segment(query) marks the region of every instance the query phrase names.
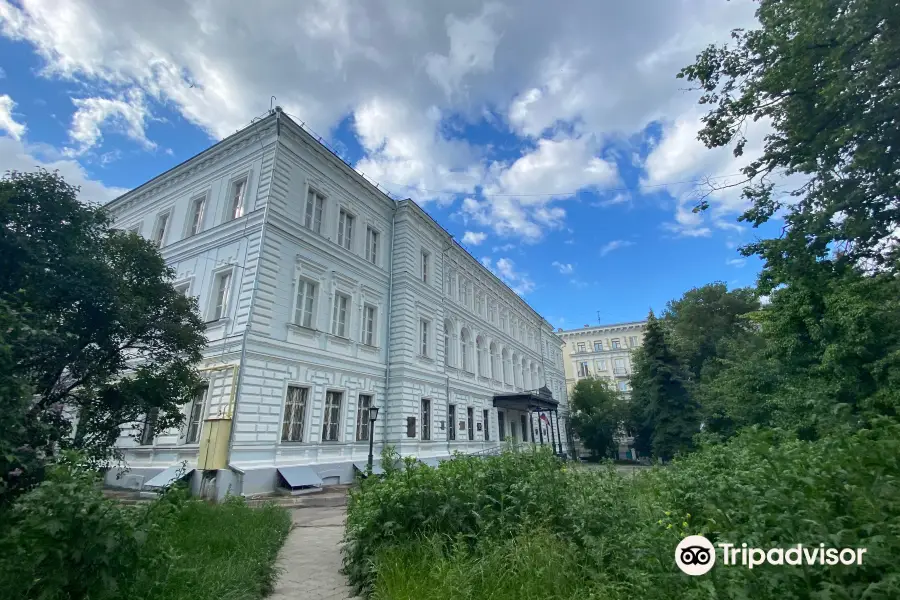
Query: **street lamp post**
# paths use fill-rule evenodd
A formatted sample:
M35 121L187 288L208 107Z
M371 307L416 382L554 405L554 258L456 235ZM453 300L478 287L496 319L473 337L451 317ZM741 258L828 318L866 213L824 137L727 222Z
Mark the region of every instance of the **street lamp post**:
M371 475L373 468L373 455L374 433L374 426L377 419L379 408L377 407L371 407L368 409L369 425L369 445L368 464L367 475Z

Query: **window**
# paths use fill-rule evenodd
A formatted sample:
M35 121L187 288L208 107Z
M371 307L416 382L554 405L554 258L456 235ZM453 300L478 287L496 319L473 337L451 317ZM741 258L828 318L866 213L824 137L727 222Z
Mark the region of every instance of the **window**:
M375 306L365 304L363 314L362 343L368 346L375 346L375 337L376 311Z
M421 440L425 441L429 441L431 431L430 427L431 419L431 403L430 399L422 399L421 404L421 415L422 427Z
M617 338L611 340L611 348L614 349L619 349L620 347L620 340Z
M302 442L304 433L305 418L309 392L308 388L296 386L288 386L286 399L281 438L281 442Z
M476 340L476 362L478 375L483 377L487 376L488 366L487 367L485 347L483 338L480 335Z
M606 369L606 360L604 359L594 360L595 366L595 370L600 371L605 371Z
M474 409L471 407L467 407L467 426L468 440L473 442L474 438Z
M204 385L199 388L190 404L189 416L187 423L187 432L184 443L191 444L199 443L208 389L208 385Z
M625 365L624 363L624 359L618 358L620 359L615 359L614 373L617 375L622 375L626 373Z
M585 343L578 343L577 346L577 351L580 352L585 352Z
M342 294L336 294L333 307L332 330L332 334L339 337L347 337L347 318L349 302L349 297Z
M470 337L467 329L463 329L460 335L460 362L459 364L464 371L472 371L471 359L469 351Z
M338 236L338 244L348 250L351 249L353 228L354 216L350 214L344 209L342 208L339 213Z
M623 392L627 392L628 390L628 383L624 381L619 381L618 384L618 391Z
M529 431L527 418L524 414L520 415L522 435L522 441L527 443L528 439L528 431Z
M158 408L152 408L145 417L138 442L141 445L152 445L156 435L156 426L158 418Z
M232 183L231 192L231 199L229 215L230 219L236 219L244 215L244 203L247 184L247 178L245 177Z
M495 322L495 308L493 304L489 302L488 305L488 314L487 318L489 323L494 324Z
M299 279L297 285L297 290L294 321L295 324L303 327L313 328L314 324L314 311L316 292L316 284L304 279Z
M372 395L360 395L357 408L356 437L356 441L369 441L370 427L369 410L372 405Z
M189 234L190 236L198 234L202 229L206 200L204 195L193 200L191 205Z
M638 344L638 340L637 336L630 336L629 339L629 346L632 347L636 347Z
M501 369L499 363L499 356L497 352L497 348L496 343L492 342L489 349L490 357L490 376L495 380L499 380L500 378Z
M158 246L163 246L165 239L170 216L170 213L168 212L161 214L157 217L154 233L153 242Z
M497 415L498 419L498 438L500 441L504 441L506 437L505 424L505 417L504 412L498 411Z
M475 295L475 311L478 316L483 316L483 298L481 294L477 293Z
M594 352L601 352L603 349L602 341L595 341L594 344Z
M507 324L506 316L505 314L501 314L500 319L500 327L501 331L506 332L506 322Z
M451 442L456 440L456 406L451 404L452 405L448 405L448 438Z
M429 283L429 279L430 275L429 270L429 261L430 255L427 251L423 250L421 252L421 279L423 283Z
M429 356L430 332L430 322L425 319L420 319L420 352L421 356L427 357Z
M589 375L588 361L581 361L577 363L578 365L578 377L585 377Z
M232 273L229 271L218 274L216 278L215 299L213 314L213 320L218 320L223 318L227 315L231 284Z
M305 227L313 231L318 234L321 234L321 230L324 202L325 199L323 195L312 189L308 189L307 200L305 209L304 222Z
M366 239L366 260L374 264L377 264L379 237L379 233L371 227L367 226Z
M490 441L489 430L489 410L484 408L483 413L483 417L484 441Z
M342 392L328 391L326 394L325 410L323 422L322 441L326 442L339 440L340 420L340 414L342 399Z
M459 297L458 299L461 304L468 307L468 283L464 280L462 280L459 285Z
M450 364L451 347L450 344L450 328L449 323L445 322L444 327L444 364L448 367Z
M184 282L174 286L175 291L183 296L188 296L190 286L190 282Z

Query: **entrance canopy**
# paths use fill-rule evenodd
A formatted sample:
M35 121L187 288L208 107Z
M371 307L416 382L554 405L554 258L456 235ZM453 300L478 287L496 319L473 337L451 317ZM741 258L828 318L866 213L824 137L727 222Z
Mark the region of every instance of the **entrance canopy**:
M544 410L548 411L557 409L559 402L553 398L552 393L548 387L544 386L538 390L531 390L517 393L494 395L494 407L513 410L528 411Z

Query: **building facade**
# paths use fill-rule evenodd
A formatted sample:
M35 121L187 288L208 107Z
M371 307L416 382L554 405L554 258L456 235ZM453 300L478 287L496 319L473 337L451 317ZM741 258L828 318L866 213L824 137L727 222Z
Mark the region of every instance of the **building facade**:
M604 379L619 392L630 398L630 378L633 371L632 354L642 344L646 321L595 326L586 326L580 329L558 330L557 334L564 343L563 349L567 393L571 394L575 385L581 378L597 378ZM636 458L629 438L621 437L619 449L619 458L625 459Z
M498 448L508 437L521 442L553 438L566 427L566 387L561 342L547 321L468 253L414 202L389 198L277 108L271 114L107 205L116 227L136 232L158 243L163 256L176 273L176 289L196 298L206 323L208 343L200 369L206 384L185 409L186 423L180 430L156 431L150 418L123 432L119 444L130 470L109 472L107 483L138 488L159 473L185 463L198 492L264 494L290 482L289 469L304 466L322 483L348 482L368 456L370 435L377 455L385 444L426 460ZM558 409L547 420L534 412L535 406ZM369 407L380 408L370 432ZM567 451L565 440L556 440L559 451Z

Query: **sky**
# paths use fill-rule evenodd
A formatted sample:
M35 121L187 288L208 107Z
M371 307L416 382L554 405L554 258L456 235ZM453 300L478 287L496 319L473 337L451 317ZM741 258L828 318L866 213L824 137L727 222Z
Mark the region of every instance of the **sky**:
M736 220L746 207L737 187L712 192L709 211L692 213L699 196L740 179L740 168L761 150L766 123L751 123L744 157L735 158L729 148L708 150L696 138L704 112L697 93L675 75L709 43L727 43L731 29L756 26L751 0L643 0L639 2L510 0L504 2L465 0L294 0L112 3L100 0L0 0L0 170L58 169L88 201L105 202L185 160L265 114L274 102L394 198L414 198L475 257L498 275L556 327L570 328L642 319L693 287L720 280L732 287L755 285L759 259L740 257L737 247L778 232L777 222L760 231Z

